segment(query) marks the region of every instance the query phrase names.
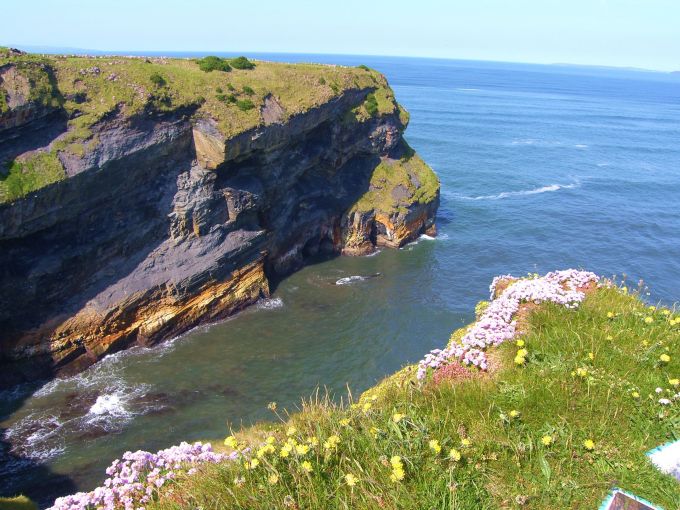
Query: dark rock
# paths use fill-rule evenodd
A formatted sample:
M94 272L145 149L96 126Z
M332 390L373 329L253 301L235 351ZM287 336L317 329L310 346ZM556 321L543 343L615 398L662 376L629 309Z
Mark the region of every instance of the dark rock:
M378 210L347 212L369 189L370 178L381 161L403 151L401 135L404 128L396 112L348 124L345 114L362 102L370 90L349 90L340 96L282 122L285 113L272 95L265 103L263 125L225 140L211 119L194 119L190 110L126 117L118 111L91 128L98 143L85 146L80 153L58 152L68 177L13 203L0 205L0 368L0 386L81 370L107 354L138 343L147 345L172 337L201 323L223 318L269 294L269 279L293 272L318 253L340 253L350 239L356 239L355 254L379 244L399 246L433 227L439 194L422 204L398 186L387 191L402 203L399 211L380 219ZM36 131L19 131L16 122L12 130L20 144L30 140L39 147ZM65 134L53 127L64 120L43 116L43 132ZM99 67L82 70L86 73L100 73Z

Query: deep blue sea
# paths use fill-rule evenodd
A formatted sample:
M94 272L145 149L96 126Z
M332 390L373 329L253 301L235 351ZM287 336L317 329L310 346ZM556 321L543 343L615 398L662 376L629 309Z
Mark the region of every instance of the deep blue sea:
M401 250L385 250L373 257L340 258L308 267L280 283L272 298L225 322L200 329L155 348L134 350L112 356L76 377L1 395L0 424L13 447L12 460L0 465L0 494L22 490L38 495L90 489L102 481L104 468L126 449L158 449L186 440L224 437L229 423L234 426L272 417L266 406L271 400L289 409L320 386L340 396L349 388L356 394L433 348L444 346L451 331L472 320L475 302L488 297L488 286L495 274L538 272L574 267L626 278L635 286L641 278L650 288L643 294L651 303L680 301L680 77L660 73L553 66L398 58L277 54L252 57L293 62L304 61L352 65L365 64L384 73L412 119L405 138L436 171L442 184L437 240L424 239ZM341 277L378 273L383 276L349 285L333 285Z

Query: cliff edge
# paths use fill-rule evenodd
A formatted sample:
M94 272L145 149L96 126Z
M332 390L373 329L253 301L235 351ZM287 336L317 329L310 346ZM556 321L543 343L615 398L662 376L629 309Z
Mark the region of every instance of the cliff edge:
M321 253L368 254L378 246L398 247L426 232L432 234L439 197L439 180L402 138L409 114L397 104L384 76L368 68L302 64L295 65L211 57L200 59L38 56L0 48L0 350L0 386L81 370L105 355L138 343L150 344L176 335L198 324L223 318L269 294L269 281L300 268L308 257Z

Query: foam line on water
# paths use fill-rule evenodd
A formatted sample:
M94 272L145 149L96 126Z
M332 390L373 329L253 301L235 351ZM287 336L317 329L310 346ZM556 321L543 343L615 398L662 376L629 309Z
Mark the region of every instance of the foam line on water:
M355 282L362 281L366 280L367 278L363 276L357 275L352 275L352 276L340 278L334 283L337 285L347 285Z
M256 306L258 309L269 310L278 309L284 307L284 301L279 297L271 298L263 299L257 302Z
M570 184L552 184L527 190L507 191L492 195L468 196L457 194L451 195L455 198L465 200L499 200L507 198L540 194L549 192L553 192L565 189L573 189L581 187L581 183L578 181Z

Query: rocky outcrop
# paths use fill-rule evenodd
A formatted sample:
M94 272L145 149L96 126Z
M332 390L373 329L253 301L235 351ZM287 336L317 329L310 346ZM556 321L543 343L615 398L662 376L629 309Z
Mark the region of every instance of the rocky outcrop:
M202 322L218 320L268 295L270 280L300 268L308 257L321 253L365 254L379 246L398 247L425 232L433 233L440 188L434 173L403 142L404 118L396 104L370 116L359 113L373 87L348 87L324 102L291 116L272 94L264 97L259 125L226 137L217 122L193 106L127 115L123 106L90 126L89 139L76 150L55 151L67 177L0 208L0 385L78 371L105 355L138 343L149 344L177 335ZM52 151L67 136L61 116L35 116L33 129L17 131L14 138L34 151Z

